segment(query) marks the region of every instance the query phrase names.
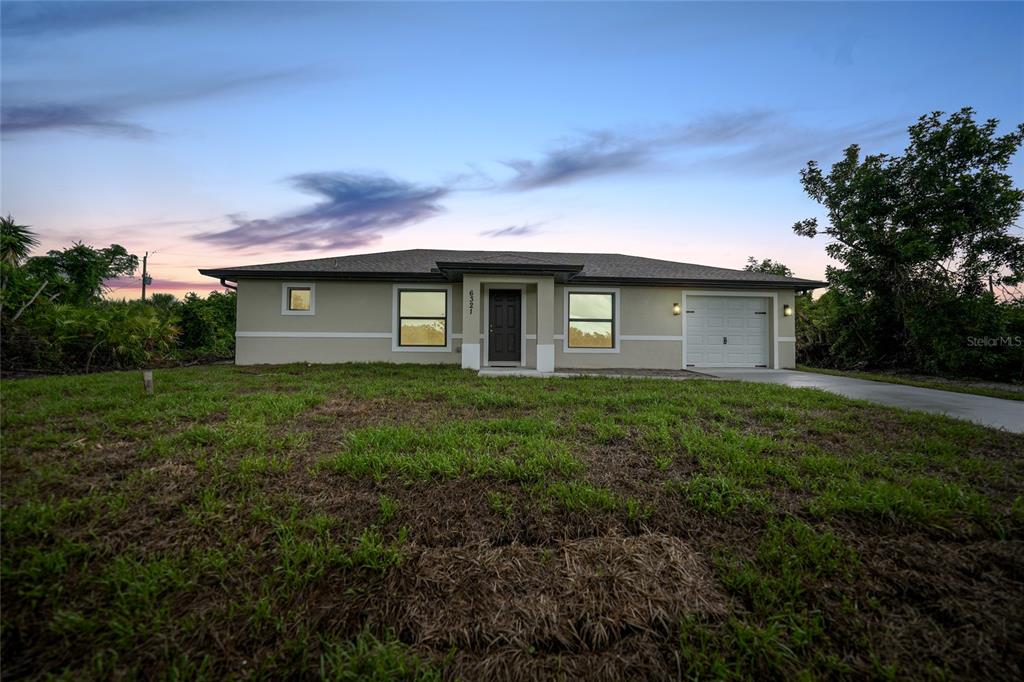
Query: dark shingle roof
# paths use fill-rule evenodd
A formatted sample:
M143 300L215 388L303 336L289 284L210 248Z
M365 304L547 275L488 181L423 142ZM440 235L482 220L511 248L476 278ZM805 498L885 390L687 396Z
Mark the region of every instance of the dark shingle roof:
M807 289L825 286L823 282L761 273L617 254L502 251L474 251L414 249L235 267L200 269L204 275L234 279L301 276L334 279L446 279L448 269L470 269L475 264L491 272L504 265L526 269L542 270L546 267L574 271L570 276L572 282L614 282L643 284L672 283L688 283L731 284L741 286L767 286L772 285Z

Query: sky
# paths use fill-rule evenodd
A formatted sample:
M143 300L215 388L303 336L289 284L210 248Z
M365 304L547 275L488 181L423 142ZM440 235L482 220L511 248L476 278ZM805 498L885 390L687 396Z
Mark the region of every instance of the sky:
M1024 120L1024 3L603 3L1 2L0 7L2 126L0 149L0 210L40 233L40 253L81 241L99 247L117 242L140 256L148 250L154 291L203 293L220 287L196 269L414 248L613 252L740 269L750 256L780 260L802 277L822 279L828 262L824 239L795 236L793 222L825 214L801 189L799 172L812 158L828 168L854 142L867 153L899 153L907 143L906 128L923 114L972 106L980 119L998 118L1003 132ZM139 296L139 277L111 283L114 298ZM1024 179L1024 161L1015 159L1012 174Z

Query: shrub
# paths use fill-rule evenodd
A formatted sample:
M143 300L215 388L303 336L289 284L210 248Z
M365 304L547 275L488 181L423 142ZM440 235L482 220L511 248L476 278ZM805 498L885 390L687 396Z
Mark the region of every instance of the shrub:
M180 344L185 353L194 357L223 358L233 357L235 344L236 296L234 292L223 293L213 291L204 299L192 292L187 294L179 310L182 334Z

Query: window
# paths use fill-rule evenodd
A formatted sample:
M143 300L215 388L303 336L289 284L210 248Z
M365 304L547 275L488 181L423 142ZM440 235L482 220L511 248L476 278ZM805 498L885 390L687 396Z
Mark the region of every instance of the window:
M568 297L568 319L567 340L569 348L614 349L614 306L614 293L591 293L569 292Z
M316 285L312 283L301 283L287 282L282 284L282 298L281 311L282 315L315 315L315 297Z
M416 290L399 290L398 294L399 298L398 305L399 346L442 347L447 346L447 290Z
M306 287L288 287L288 310L293 311L309 311L311 307L311 289Z

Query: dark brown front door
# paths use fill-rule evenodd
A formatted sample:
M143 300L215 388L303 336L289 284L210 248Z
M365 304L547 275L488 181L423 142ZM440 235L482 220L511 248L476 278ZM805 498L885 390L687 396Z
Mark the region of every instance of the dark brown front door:
M505 361L516 362L521 361L521 290L489 290L489 322L488 357L489 361L501 362Z

